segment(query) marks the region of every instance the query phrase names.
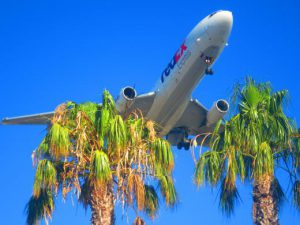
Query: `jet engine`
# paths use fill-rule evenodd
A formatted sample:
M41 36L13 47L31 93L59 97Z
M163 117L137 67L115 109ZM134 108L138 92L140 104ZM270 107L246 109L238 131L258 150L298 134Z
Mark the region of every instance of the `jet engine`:
M216 101L208 112L207 114L206 125L206 126L210 126L216 123L225 116L229 109L229 103L225 100L221 99L221 100Z
M133 104L135 99L137 95L137 93L135 89L131 87L127 86L128 87L123 88L120 93L116 101L116 107L119 113L123 113Z

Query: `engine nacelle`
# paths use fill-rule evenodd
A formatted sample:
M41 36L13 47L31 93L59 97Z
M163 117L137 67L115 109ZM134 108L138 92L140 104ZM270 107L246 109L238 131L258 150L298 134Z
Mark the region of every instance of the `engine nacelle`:
M133 104L135 99L137 95L137 93L135 89L131 87L127 86L128 87L122 88L120 93L116 101L116 109L117 109L119 113L123 113Z
M221 99L221 100L216 101L211 108L207 114L206 125L206 126L210 126L216 123L225 116L229 109L229 103L225 100Z

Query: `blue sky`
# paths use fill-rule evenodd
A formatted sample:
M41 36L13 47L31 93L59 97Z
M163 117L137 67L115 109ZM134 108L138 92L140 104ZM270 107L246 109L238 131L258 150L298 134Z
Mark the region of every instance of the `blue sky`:
M234 23L229 43L214 67L215 75L206 77L194 92L194 96L208 107L218 98L229 98L233 85L249 74L259 81L271 81L275 89L289 89L291 101L286 113L300 121L300 89L299 70L300 2L296 0L278 1L257 0L249 1L218 0L126 1L76 1L57 0L47 1L1 0L0 8L0 117L13 116L50 111L66 100L81 102L88 101L100 101L101 93L106 87L116 97L121 88L127 85L135 85L139 94L151 90L165 67L190 30L203 18L211 12L221 9L233 11ZM0 126L0 176L1 180L0 191L1 195L0 212L1 224L17 225L25 223L24 206L31 194L34 174L30 158L32 150L38 145L45 133L43 126ZM251 224L251 185L239 185L241 200L233 217L227 219L218 208L218 191L208 187L197 189L193 183L192 178L194 167L190 152L174 150L176 162L175 174L176 185L181 202L175 210L161 208L159 219L154 220L154 225L179 224ZM89 224L90 212L86 212L70 198L65 203L58 197L52 224ZM293 208L291 201L287 201L281 210L280 215L281 224L296 224L300 222L300 213ZM117 208L117 224L131 224L133 219L130 212L128 218ZM288 188L288 179L284 173L278 172L283 186ZM286 196L290 199L292 193L288 192Z

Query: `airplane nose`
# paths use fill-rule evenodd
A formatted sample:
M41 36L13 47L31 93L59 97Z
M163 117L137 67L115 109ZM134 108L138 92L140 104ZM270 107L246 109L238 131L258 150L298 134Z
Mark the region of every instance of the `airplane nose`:
M209 17L208 33L211 39L215 40L216 41L226 42L228 37L230 33L232 28L233 20L232 12L228 11L218 11L218 12L211 14Z
M233 22L233 17L232 12L228 11L222 11L218 13L217 13L215 17L215 22L217 27L218 25L220 28L221 29L229 31L231 31Z

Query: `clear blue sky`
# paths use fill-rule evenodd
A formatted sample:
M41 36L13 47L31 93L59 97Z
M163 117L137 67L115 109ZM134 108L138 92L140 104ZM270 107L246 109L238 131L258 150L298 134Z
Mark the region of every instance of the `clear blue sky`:
M99 1L55 0L50 1L0 0L0 117L19 115L50 111L65 100L84 101L100 101L101 92L107 87L115 97L124 85L135 85L138 92L142 93L150 90L166 65L189 31L204 17L214 11L221 9L232 10L234 17L234 25L229 44L215 65L215 75L205 78L194 93L195 97L208 107L218 98L229 98L233 84L250 74L259 81L271 81L275 89L286 89L290 91L291 101L287 112L300 121L300 82L299 43L300 29L300 2L296 0L255 0L251 1L221 0L124 1L104 0ZM34 174L30 158L32 150L38 145L45 133L43 126L0 126L0 171L1 185L0 216L2 225L19 225L25 223L24 206L31 194ZM166 210L162 207L159 218L154 221L154 225L179 224L251 224L251 187L239 185L242 201L231 218L224 217L218 207L217 191L208 187L197 190L192 181L194 167L190 152L174 150L176 160L175 179L180 201L176 210ZM90 212L86 212L69 198L65 204L58 198L52 224L89 224ZM300 224L300 213L293 208L291 202L287 201L281 210L280 217L282 224ZM128 223L126 216L122 219L121 209L117 208L117 225ZM288 186L288 178L280 172L281 182L284 187ZM287 191L287 197L291 198L291 193ZM133 218L129 215L129 225Z

